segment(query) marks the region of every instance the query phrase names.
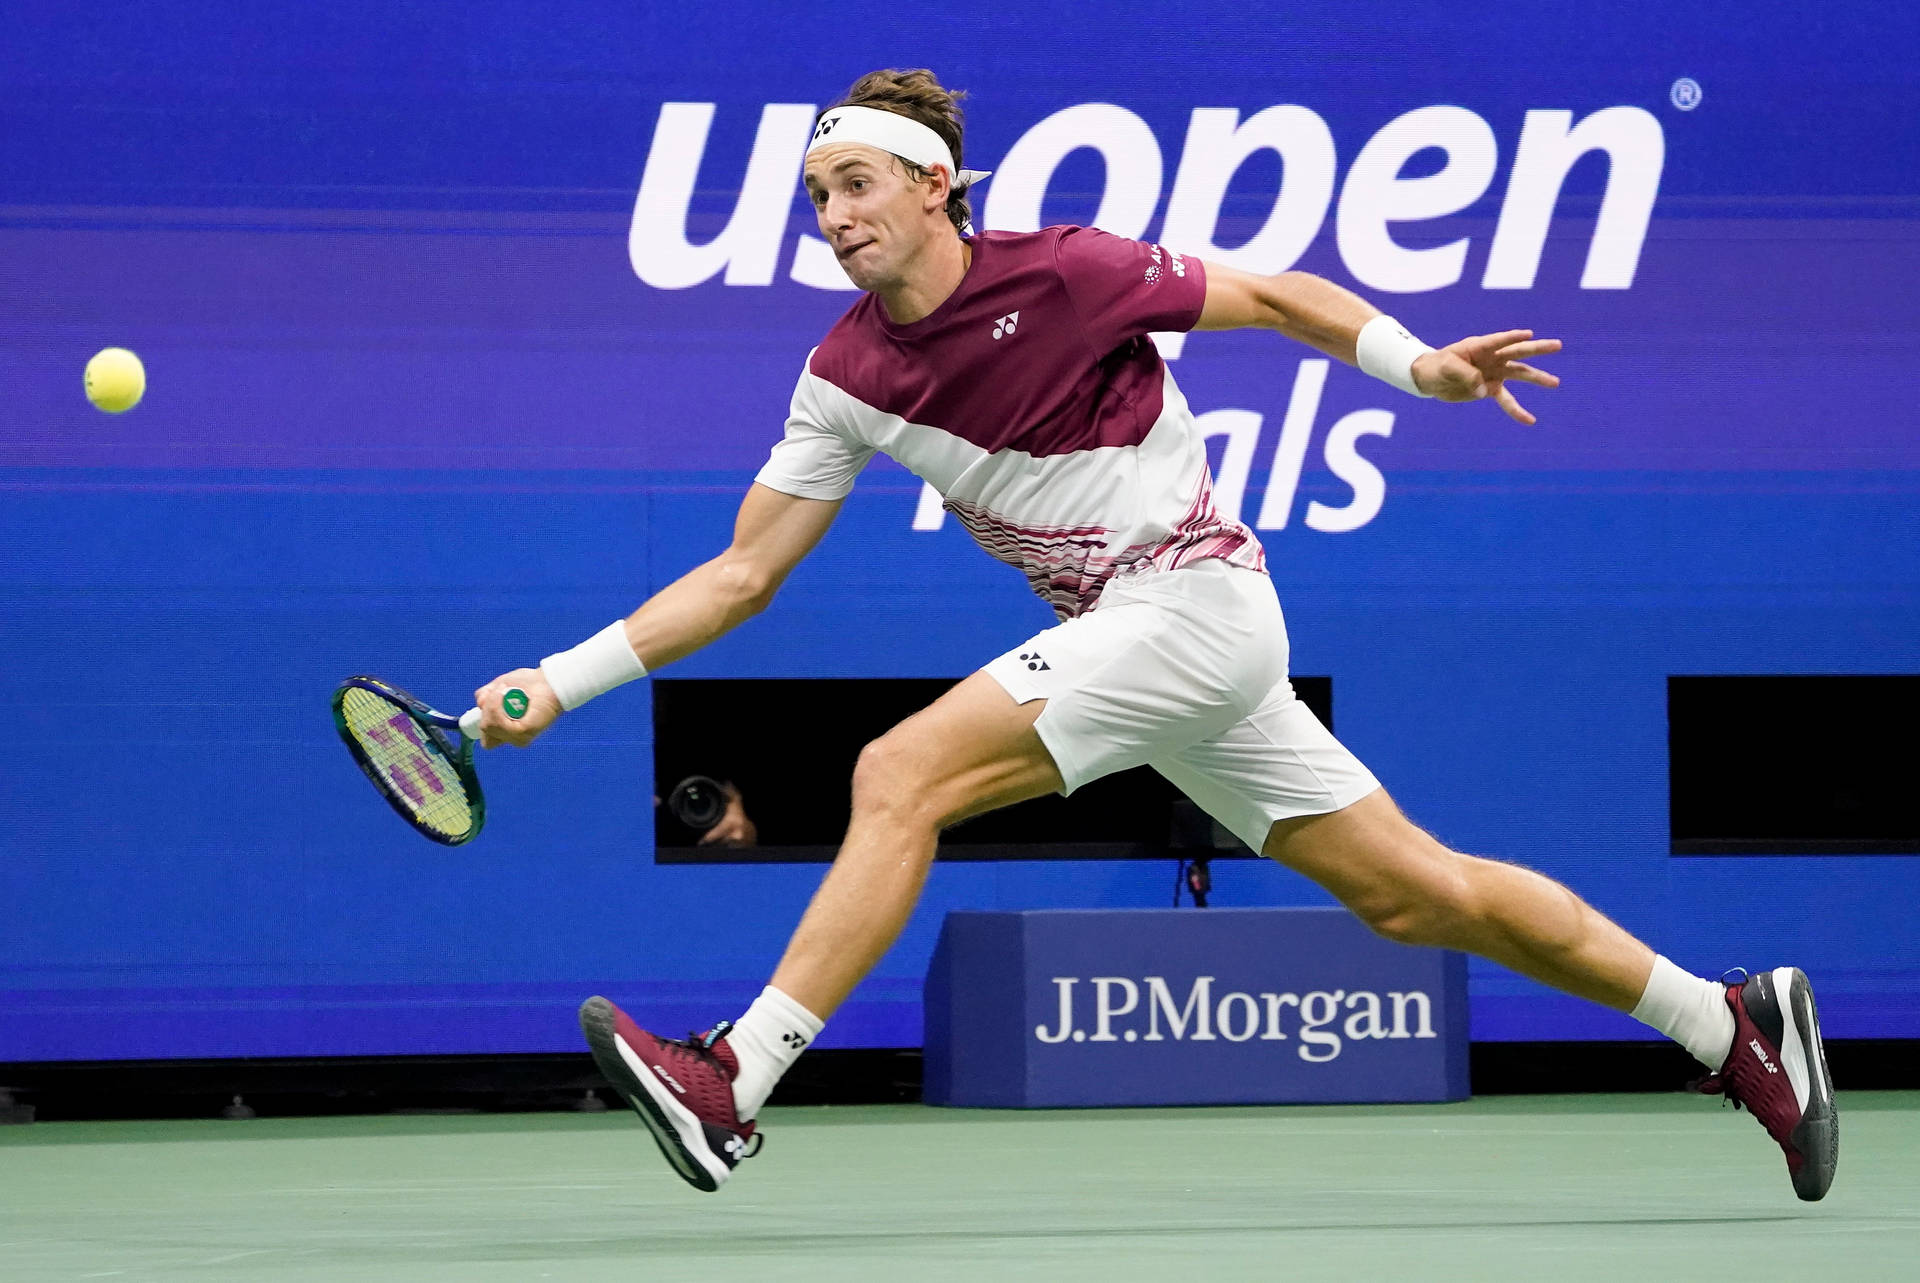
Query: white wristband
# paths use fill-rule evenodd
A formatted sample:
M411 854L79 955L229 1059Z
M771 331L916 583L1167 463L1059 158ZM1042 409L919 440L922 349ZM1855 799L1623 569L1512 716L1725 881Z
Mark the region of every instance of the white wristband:
M1417 358L1435 350L1412 336L1396 319L1382 314L1368 321L1359 332L1357 343L1357 362L1362 371L1413 395L1424 396L1412 378L1412 365Z
M614 688L645 675L648 671L627 640L624 620L620 620L573 648L542 659L540 668L564 710L571 711Z

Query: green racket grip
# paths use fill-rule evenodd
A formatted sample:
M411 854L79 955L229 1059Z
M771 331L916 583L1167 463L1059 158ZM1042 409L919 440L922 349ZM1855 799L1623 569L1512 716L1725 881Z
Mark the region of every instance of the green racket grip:
M510 719L517 720L524 715L529 706L529 700L524 691L518 688L511 688L502 696L502 707ZM469 710L459 718L459 729L468 739L480 739L480 728L483 715L482 710L476 707Z

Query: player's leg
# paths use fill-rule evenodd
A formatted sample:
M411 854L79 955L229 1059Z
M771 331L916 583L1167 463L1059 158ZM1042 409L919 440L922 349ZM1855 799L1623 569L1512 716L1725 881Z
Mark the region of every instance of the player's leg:
M1062 788L1060 773L1034 726L1046 702L1019 703L982 671L967 678L926 709L909 718L863 749L853 774L851 823L835 862L815 894L772 978L772 985L824 1022L893 943L917 904L942 829L962 819Z
M738 1022L723 1022L707 1034L681 1041L650 1034L605 998L592 998L581 1008L581 1023L602 1073L622 1092L649 1128L675 1172L700 1189L714 1191L753 1149L754 1119L777 1079L821 1032L825 1021L897 938L920 895L942 827L967 816L1061 788L1061 778L1034 727L1045 702L1018 703L995 680L978 672L865 748L855 768L851 819L846 841L794 934L773 979Z
M1381 935L1409 944L1455 948L1491 959L1544 983L1630 1014L1675 1039L1717 1074L1704 1086L1746 1103L1786 1153L1797 1193L1804 1199L1823 1196L1837 1162L1837 1127L1810 986L1797 969L1780 968L1735 985L1716 984L1688 974L1641 943L1564 886L1532 870L1451 850L1409 821L1359 762L1282 685L1242 722L1153 764L1251 846L1320 883Z
M1619 927L1560 883L1527 868L1453 851L1408 821L1381 789L1338 812L1278 820L1270 832L1263 852L1327 887L1378 933L1406 944L1453 948L1485 957L1558 989L1628 1013L1680 1042L1714 1074L1701 1087L1743 1103L1783 1149L1797 1196L1808 1201L1824 1197L1838 1164L1838 1119L1809 982L1797 968L1782 967L1725 985L1687 974Z
M1488 958L1543 983L1626 1013L1633 1010L1644 993L1656 954L1559 883L1524 867L1455 852L1409 821L1382 788L1334 813L1283 819L1273 824L1262 852L1324 886L1380 935L1404 943L1456 949ZM1705 1047L1715 1066L1725 1057L1726 1045ZM1728 1019L1724 1036L1730 1041L1733 1029Z

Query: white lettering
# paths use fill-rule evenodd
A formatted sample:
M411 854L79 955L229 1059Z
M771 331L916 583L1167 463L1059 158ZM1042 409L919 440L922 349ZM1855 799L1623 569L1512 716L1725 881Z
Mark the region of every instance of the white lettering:
M1610 166L1581 281L1582 289L1626 289L1633 283L1664 164L1664 135L1658 119L1639 107L1619 106L1599 110L1571 128L1572 112L1564 110L1528 111L1482 282L1486 289L1529 289L1534 284L1555 205L1569 169L1587 151L1605 151Z
M1059 1023L1057 1031L1050 1035L1044 1025L1035 1026L1035 1038L1044 1043L1055 1044L1067 1041L1075 1031L1073 1027L1073 989L1078 979L1074 977L1053 977L1053 983L1058 987L1059 1009Z
M1242 118L1236 108L1204 107L1192 110L1163 226L1163 244L1248 271L1286 271L1315 239L1334 205L1336 243L1351 275L1370 288L1403 293L1445 288L1461 280L1469 239L1412 249L1393 240L1391 223L1435 219L1471 206L1487 189L1498 166L1499 144L1484 118L1460 106L1416 107L1389 122L1363 145L1339 186L1336 148L1324 119L1307 107L1283 103ZM812 104L766 103L731 214L717 235L696 246L689 236L690 209L716 107L712 102L663 103L641 179L629 239L630 260L640 280L661 289L689 288L723 273L727 285L771 285L815 108ZM1625 289L1634 281L1664 166L1665 142L1659 119L1637 106L1599 109L1576 123L1568 109L1529 110L1521 130L1481 284L1486 289L1528 289L1534 285L1560 192L1571 169L1589 152L1604 152L1609 165L1580 284L1584 289ZM1139 115L1112 103L1084 103L1059 110L1023 133L998 166L979 225L1019 231L1039 228L1048 189L1062 161L1082 147L1097 151L1106 167L1092 224L1124 236L1143 237L1160 197L1165 170L1159 141ZM1219 243L1221 210L1235 174L1263 150L1280 156L1282 173L1271 207L1248 238L1232 248ZM788 275L798 284L836 292L855 289L823 239L802 230ZM1400 173L1417 154L1431 148L1446 154L1440 170L1411 179ZM1176 357L1184 336L1166 336L1162 351Z
M1466 238L1416 251L1394 242L1388 223L1438 218L1469 206L1487 190L1497 167L1498 146L1490 126L1474 112L1457 106L1430 106L1411 111L1388 123L1367 142L1349 170L1339 201L1336 219L1337 244L1347 269L1357 280L1376 289L1402 293L1428 291L1452 285L1461 277L1468 245ZM1438 172L1416 178L1399 178L1400 171L1414 155L1430 148L1443 149L1448 159Z
M1149 1032L1142 1037L1144 1041L1165 1040L1159 1029L1159 1017L1164 1011L1173 1040L1181 1040L1191 1019L1196 1031L1191 1041L1210 1041L1216 1039L1210 1028L1211 1013L1211 987L1215 976L1196 976L1184 1007L1176 1012L1171 994L1163 977L1145 977L1150 996L1149 1011L1150 1021Z
M1260 1018L1258 1006L1252 996L1243 992L1233 992L1225 995L1219 1000L1216 1013L1216 1022L1220 1036L1232 1042L1243 1042L1251 1039L1259 1028ZM1236 1002L1245 1005L1244 1023L1236 1033L1232 1012Z
M1385 479L1378 467L1358 453L1357 440L1367 435L1390 436L1395 415L1385 409L1363 409L1346 414L1332 426L1324 447L1324 456L1330 470L1352 488L1354 498L1345 507L1334 508L1310 500L1304 521L1311 529L1326 533L1344 533L1363 527L1378 514L1385 502Z
M1382 1039L1389 1035L1381 1023L1381 1006L1378 994L1368 991L1356 991L1349 995L1346 1006L1351 1012L1343 1026L1346 1037L1351 1040Z
M1337 1019L1340 1001L1346 991L1337 989L1332 991L1312 991L1303 996L1300 1003L1301 1021L1300 1036L1303 1044L1298 1052L1301 1059L1315 1063L1325 1063L1340 1055L1342 1044L1338 1034L1323 1027ZM1316 1048L1324 1050L1324 1054L1316 1054Z
M1392 1002L1393 1010L1393 1030L1389 1037L1395 1039L1437 1037L1432 1028L1430 1002L1428 995L1420 990L1406 993L1391 992L1387 995ZM1406 1012L1411 1005L1417 1007L1417 1032L1409 1035L1406 1024Z
M1291 1006L1299 1015L1299 1058L1312 1063L1327 1063L1340 1057L1348 1041L1435 1039L1429 994L1419 991L1386 993L1393 1007L1390 1027L1386 1019L1382 994L1368 990L1317 990L1301 995L1290 992L1225 992L1214 1001L1215 976L1195 976L1183 1002L1178 1004L1164 976L1142 977L1147 993L1148 1031L1121 1027L1121 1019L1140 1009L1141 985L1122 975L1088 977L1095 994L1093 1032L1074 1027L1074 1003L1079 977L1052 977L1058 1004L1057 1026L1036 1025L1033 1036L1042 1043L1056 1045L1068 1042L1203 1041L1288 1041L1282 1013Z
M1263 416L1255 411L1236 409L1220 409L1196 416L1195 425L1203 442L1217 436L1225 438L1220 467L1215 471L1214 496L1216 510L1231 518L1238 519L1254 455L1258 445Z
M1197 108L1192 113L1162 233L1165 245L1249 272L1272 274L1287 270L1299 259L1320 229L1333 194L1336 169L1335 144L1326 122L1312 110L1292 104L1266 108L1240 124L1236 108ZM1224 248L1214 240L1220 211L1232 178L1248 158L1263 150L1273 150L1282 160L1281 182L1265 221L1253 235L1236 248Z
M634 209L629 238L630 263L642 282L659 289L681 289L701 284L723 270L728 285L768 285L772 281L803 155L815 110L812 104L767 104L763 110L753 148L732 214L717 237L695 247L686 237L691 200L715 108L713 103L668 102L662 105Z
M1281 429L1279 445L1275 453L1257 523L1259 529L1282 529L1287 525L1312 432L1312 426L1326 381L1330 362L1325 359L1308 359L1300 362Z
M995 169L981 226L1014 231L1032 231L1041 228L1044 196L1055 171L1066 156L1082 148L1092 148L1101 154L1105 167L1100 203L1090 225L1133 239L1142 236L1160 197L1163 171L1161 149L1149 126L1137 114L1111 103L1088 103L1062 109L1035 125L1020 137Z
M1283 1006L1292 1005L1298 1007L1299 999L1296 994L1290 992L1281 994L1265 993L1261 995L1266 1007L1266 1027L1261 1036L1263 1040L1286 1040L1286 1035L1281 1027L1280 1011Z
M1137 1007L1138 989L1132 980L1122 977L1092 977L1091 982L1096 988L1096 1029L1088 1041L1118 1041L1117 1036L1111 1032L1111 1022L1114 1017L1131 1013ZM1111 1005L1110 994L1115 989L1125 993L1125 1005L1117 1007Z

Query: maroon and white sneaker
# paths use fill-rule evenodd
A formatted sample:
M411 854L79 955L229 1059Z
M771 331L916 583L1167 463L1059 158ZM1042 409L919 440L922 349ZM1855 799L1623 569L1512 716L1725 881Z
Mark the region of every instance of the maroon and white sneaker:
M600 1072L618 1089L645 1122L672 1167L684 1179L702 1191L717 1191L741 1159L757 1153L763 1138L756 1134L754 1123L738 1120L732 1088L739 1064L725 1037L732 1023L724 1021L705 1034L691 1034L687 1040L662 1039L639 1028L627 1015L604 997L594 996L581 1005L578 1017Z
M1691 1085L1704 1094L1722 1094L1737 1107L1746 1107L1784 1151L1796 1195L1807 1202L1822 1199L1833 1181L1838 1159L1838 1123L1830 1075L1824 1054L1811 987L1806 976L1798 968L1784 967L1726 984L1726 999L1735 1019L1735 1036L1728 1059L1719 1072Z

